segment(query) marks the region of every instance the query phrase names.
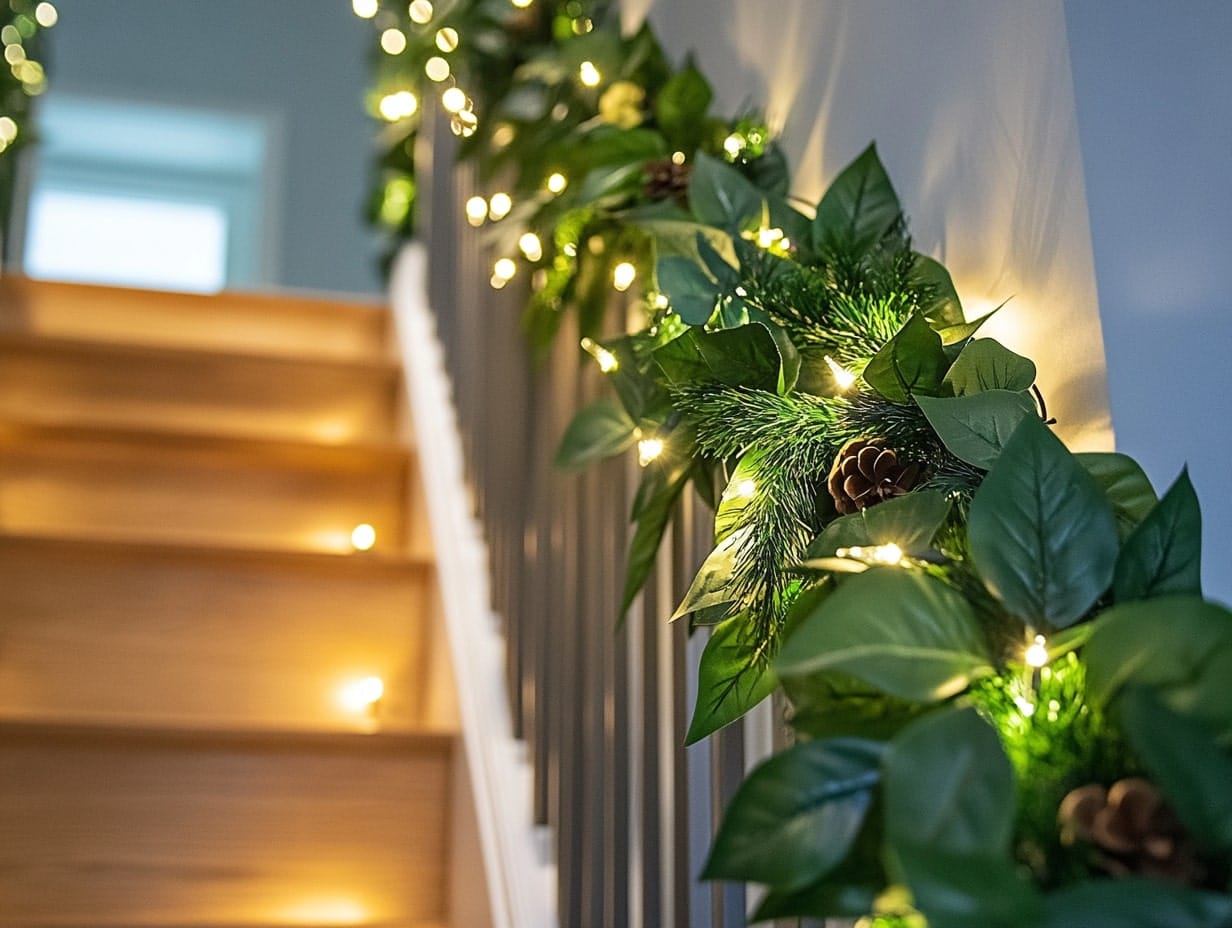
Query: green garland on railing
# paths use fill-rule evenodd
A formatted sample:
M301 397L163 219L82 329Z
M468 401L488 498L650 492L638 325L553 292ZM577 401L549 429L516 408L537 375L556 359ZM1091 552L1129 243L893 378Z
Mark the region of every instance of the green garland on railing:
M853 916L866 925L1093 928L1232 926L1232 612L1201 597L1199 503L1184 472L1159 500L1137 464L1121 454L1071 454L1051 432L1031 361L978 334L982 320L967 321L945 268L913 250L899 201L872 146L840 174L813 210L788 201L784 162L757 119L717 120L709 115L710 87L692 64L673 70L648 28L623 38L598 8L580 2L459 2L437 11L425 0L391 13L356 0L357 12L376 17L385 55L374 106L392 121L388 142L405 156L416 126L411 105L436 86L485 182L506 187L466 207L475 225L490 225L497 288L530 267L528 330L542 347L567 306L579 311L585 347L609 376L616 398L583 408L562 439L558 463L575 468L635 446L642 466L625 592L626 607L643 585L677 501L690 483L715 509L715 547L673 617L713 628L701 664L690 742L736 719L782 685L798 742L753 771L728 808L703 875L766 884L758 916ZM645 326L621 337L602 339L600 321L612 293L640 282ZM405 232L408 198L389 191L408 174L387 177L378 213Z
M57 9L51 2L32 0L10 0L0 15L0 42L3 46L5 66L0 66L0 232L7 234L14 201L18 152L35 139L31 119L32 101L46 90L46 72L40 61L43 30L54 26L58 19Z

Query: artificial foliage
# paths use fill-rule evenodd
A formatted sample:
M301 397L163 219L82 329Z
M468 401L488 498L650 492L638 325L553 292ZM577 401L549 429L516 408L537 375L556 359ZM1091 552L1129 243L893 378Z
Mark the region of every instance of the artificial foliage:
M4 49L4 65L0 67L0 231L7 234L16 194L18 154L36 138L33 126L34 100L45 91L47 82L42 53L43 32L57 23L58 14L54 5L43 0L9 0L0 11L0 41Z
M1232 913L1232 611L1201 596L1200 510L1185 472L1159 497L1138 466L1123 454L1072 454L1053 432L1033 361L978 333L983 319L968 319L945 267L914 250L899 199L873 145L839 173L816 205L791 199L785 161L757 116L714 117L709 84L690 60L673 66L648 27L624 36L601 6L579 0L362 6L375 19L383 46L374 105L388 120L379 216L397 234L409 227L414 114L386 101L439 95L486 192L466 212L492 250L494 287L523 286L531 344L545 345L565 311L578 312L583 346L611 381L611 396L580 410L562 438L557 463L575 469L612 455L637 453L643 476L633 504L624 606L638 595L682 493L695 492L714 509L714 546L671 619L708 632L688 741L703 739L781 689L794 742L752 771L729 805L702 876L765 885L758 917L858 917L861 927L953 928L1230 928ZM604 312L626 290L642 320L623 335L605 337ZM404 190L391 210L388 176Z

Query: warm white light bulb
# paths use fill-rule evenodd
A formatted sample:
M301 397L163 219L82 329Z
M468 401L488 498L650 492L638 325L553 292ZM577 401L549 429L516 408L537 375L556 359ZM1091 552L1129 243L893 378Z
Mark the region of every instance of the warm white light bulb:
M517 269L516 262L509 258L501 258L494 263L493 270L494 276L501 278L507 281L511 279L516 275Z
M449 63L443 58L439 56L432 56L425 64L425 73L429 79L437 83L445 81L451 73Z
M607 349L587 336L581 340L581 347L595 358L602 372L609 373L619 368L619 362L615 355Z
M733 133L726 137L723 144L724 149L730 157L734 157L738 156L745 146L745 141L740 135Z
M754 480L746 478L741 480L735 487L735 494L739 497L745 499L752 499L756 494L757 490L757 486Z
M409 6L409 16L413 23L422 25L430 21L434 13L434 8L430 0L415 0Z
M534 262L541 260L543 256L542 245L540 238L534 232L526 232L519 239L519 248L528 260Z
M513 6L520 9L528 8L535 0L511 0Z
M352 0L352 8L356 16L366 19L370 19L375 16L379 8L379 4L378 0Z
M488 215L488 204L486 199L481 196L473 196L466 201L465 210L468 222L471 225L477 227L483 224Z
M554 194L559 194L565 190L567 186L567 178L561 172L554 172L546 179L546 186L549 191Z
M378 107L381 116L388 121L393 122L413 115L418 110L418 100L412 92L403 90L384 96L380 101Z
M592 88L598 86L602 80L601 74L593 62L587 60L582 62L579 67L579 79L584 86Z
M349 711L355 713L371 712L384 694L384 685L382 679L377 676L368 676L349 682L338 691L339 702Z
M371 550L375 543L376 537L376 533L374 528L371 524L365 523L361 523L352 530L351 537L351 543L353 548L357 551L366 551Z
M664 443L661 439L653 438L643 439L638 442L638 460L640 466L646 467L660 456L664 449Z
M831 371L835 381L839 389L844 391L848 389L856 382L857 375L843 367L828 355L824 355L824 360Z
M441 98L442 105L445 110L450 113L458 113L467 107L468 102L466 93L457 87L450 87L443 92Z
M877 563L889 565L897 565L902 561L904 552L897 544L890 543L874 547L869 553L870 559Z
M512 207L512 200L508 193L498 192L489 197L489 215L492 220L499 220L508 214Z
M1049 654L1045 637L1041 635L1036 635L1032 644L1028 646L1024 654L1024 659L1027 664L1034 668L1042 668L1049 662Z
M380 38L380 44L383 51L390 55L398 55L405 51L407 44L407 39L405 34L400 30L396 28L390 28L383 31Z
M53 4L49 2L40 2L35 9L35 18L39 25L45 28L52 28L58 21L58 12Z
M435 37L435 45L441 51L448 54L456 50L459 43L459 34L456 29L449 27L445 27L438 30Z
M613 270L613 284L615 289L622 292L628 290L633 283L636 277L636 267L630 262L625 261L617 264Z
M782 228L760 228L756 235L756 241L759 247L765 249L769 249L784 239L784 234Z

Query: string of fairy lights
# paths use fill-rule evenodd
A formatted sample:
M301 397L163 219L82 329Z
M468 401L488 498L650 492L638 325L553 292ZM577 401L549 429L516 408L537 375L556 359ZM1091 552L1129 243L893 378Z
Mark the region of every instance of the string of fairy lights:
M0 17L0 41L3 45L3 57L8 69L0 69L0 155L16 145L29 133L28 120L31 100L46 91L47 81L45 68L39 59L39 41L41 32L56 25L60 14L51 2L31 2L27 0L9 0L7 14Z

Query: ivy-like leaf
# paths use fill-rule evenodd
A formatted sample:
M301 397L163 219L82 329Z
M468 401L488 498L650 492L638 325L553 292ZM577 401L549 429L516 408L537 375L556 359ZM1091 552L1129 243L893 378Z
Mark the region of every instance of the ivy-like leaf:
M704 325L713 314L719 295L719 286L693 259L675 255L660 258L656 265L656 277L659 290L668 297L673 310L688 324L694 326Z
M764 203L764 195L737 170L719 159L698 151L691 176L688 194L690 209L699 220L729 232L738 234L751 219L761 216Z
M846 581L816 608L784 642L776 662L776 672L784 679L826 670L843 671L902 699L927 702L945 699L965 689L971 680L992 672L980 624L967 600L947 585L923 573L891 567L875 567Z
M862 378L882 396L892 401L906 402L914 395L937 395L950 363L944 352L940 337L920 314L912 316L894 336L886 342L864 369Z
M747 387L775 392L786 377L785 369L794 360L784 354L768 325L758 322L708 333L695 327L655 352L655 360L669 381L675 383L717 382L734 387Z
M897 544L906 554L919 554L931 549L935 536L945 522L950 510L950 503L943 492L936 490L924 490L906 494L863 509L859 514L864 522L869 540L876 545Z
M991 390L986 392L956 397L935 397L920 395L914 397L938 437L949 451L963 461L983 469L990 469L1000 456L1002 448L1025 418L1035 418L1035 405L1027 394L1002 390Z
M880 779L879 766L882 744L855 739L834 739L799 744L775 755L755 769L739 787L722 822L703 872L703 878L753 881L767 884L783 892L807 887L842 861L859 831Z
M1040 928L1041 898L1033 886L1020 876L1008 855L998 858L988 856L946 853L926 845L919 844L895 849L899 866L906 875L915 906L926 918L928 924L945 928Z
M1064 628L1079 620L1109 586L1119 546L1112 509L1094 481L1053 433L1035 417L1024 418L976 493L970 508L968 532L972 561L988 587L1012 613L1033 628Z
M1201 891L1156 880L1122 878L1113 880L1088 881L1075 884L1050 894L1045 899L1046 909L1042 928L1204 928L1222 928L1232 924L1232 896Z
M1159 785L1189 832L1206 848L1215 851L1232 849L1232 754L1216 745L1213 731L1200 721L1173 711L1148 689L1136 687L1128 689L1118 701L1122 725L1131 743L1153 781Z
M1096 481L1113 507L1120 538L1124 541L1156 505L1157 499L1154 489L1142 469L1132 458L1120 453L1098 452L1084 452L1074 455L1078 461Z
M1006 348L993 339L976 339L967 343L945 376L944 382L956 396L980 393L992 390L1005 390L1013 392L1027 391L1036 380L1036 366L1032 361Z
M683 599L671 617L672 622L699 610L734 602L734 596L729 587L733 574L735 561L739 549L750 529L747 525L730 533L720 541L703 562Z
M630 447L636 437L636 425L622 409L604 399L593 403L578 412L568 426L562 438L555 460L555 466L565 470L575 470L583 468L595 461L615 455Z
M1201 516L1198 498L1184 468L1177 480L1126 541L1117 560L1113 582L1113 591L1117 602L1171 594L1201 594Z
M909 276L909 282L912 287L929 293L930 297L922 306L923 313L929 321L941 327L964 324L965 318L962 306L948 270L939 262L932 258L916 252Z
M717 284L722 291L728 291L734 289L739 282L740 278L738 269L721 253L713 246L705 235L699 232L696 237L696 246L698 255Z
M902 212L898 197L872 144L838 175L819 203L813 223L813 244L818 251L836 251L851 255L862 255L874 249L891 229L901 220Z
M689 152L693 151L701 141L701 128L712 99L712 90L707 80L699 71L690 56L683 68L675 73L659 91L654 104L656 122L672 148Z
M769 695L777 685L774 675L754 651L755 642L741 635L748 629L748 618L741 613L714 627L700 660L696 703L685 741L686 745L694 744L744 715Z

